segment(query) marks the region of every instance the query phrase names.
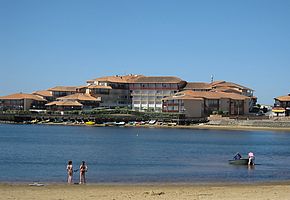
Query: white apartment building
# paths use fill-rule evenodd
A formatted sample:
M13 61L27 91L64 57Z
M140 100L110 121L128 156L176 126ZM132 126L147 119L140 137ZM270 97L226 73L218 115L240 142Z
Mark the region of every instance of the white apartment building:
M177 77L167 76L141 76L136 79L130 81L129 86L130 91L132 99L132 109L140 111L145 110L160 112L162 111L162 99L170 96L176 93L182 89L186 84L186 82Z

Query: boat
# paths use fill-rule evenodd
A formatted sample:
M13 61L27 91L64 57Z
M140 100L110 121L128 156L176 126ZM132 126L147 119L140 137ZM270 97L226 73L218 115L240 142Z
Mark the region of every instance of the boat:
M39 122L37 121L39 120L35 119L30 122L33 124L37 124Z
M115 122L115 125L118 126L124 126L125 124L125 122L121 121L123 122Z
M233 160L229 160L229 164L238 165L248 165L249 158L248 160L248 158L244 158L244 160L242 157L241 159ZM250 164L253 165L253 162Z
M84 123L87 125L94 125L96 123L93 121L88 121Z

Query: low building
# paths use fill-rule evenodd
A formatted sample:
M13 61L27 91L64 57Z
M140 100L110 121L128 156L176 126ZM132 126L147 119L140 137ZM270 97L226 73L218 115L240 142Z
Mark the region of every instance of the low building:
M58 101L76 101L81 104L82 104L82 109L91 109L99 107L100 101L101 103L101 99L100 97L96 98L91 96L92 95L80 93L75 93L77 94L74 94L62 97L57 98Z
M198 82L189 82L184 89L184 90L199 91L212 91L229 93L233 93L246 96L250 98L249 105L249 111L251 111L256 104L257 100L257 98L253 95L254 91L254 90L236 83L229 82L225 81L221 80L223 81L215 81L210 83Z
M13 94L5 96L0 97L0 109L3 110L21 110L40 109L45 109L45 104L48 102L42 97L37 95L21 93L15 93L17 94Z
M253 95L254 90L251 89L247 87L240 85L236 83L229 82L223 81L215 81L210 84L212 88L213 89L218 91L222 91L226 92L228 91L234 93L240 94L245 96L252 97Z
M40 96L47 100L49 102L51 102L55 100L55 98L53 96L52 92L47 90L40 90L42 91L37 91L32 93L32 94Z
M249 104L250 98L246 96L238 94L232 93L221 92L211 91L195 91L188 90L177 93L174 95L163 99L162 111L167 112L184 113L186 117L205 117L215 112L221 112L226 113L230 115L240 115L249 114Z
M59 97L67 96L73 94L75 94L77 91L77 87L71 86L58 86L54 87L47 90L50 91L55 99Z
M55 101L48 103L45 105L47 108L47 110L58 111L69 111L78 110L82 110L83 106L82 104L76 101Z
M290 94L283 96L281 96L274 98L275 102L275 107L281 108L283 109L276 109L279 116L279 111L282 112L284 110L286 116L289 116L290 114ZM274 112L273 109L272 111Z

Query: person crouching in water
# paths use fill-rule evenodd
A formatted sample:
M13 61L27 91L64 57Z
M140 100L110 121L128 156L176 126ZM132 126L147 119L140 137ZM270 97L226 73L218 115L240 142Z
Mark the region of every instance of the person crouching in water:
M67 173L68 175L67 180L68 184L72 184L73 176L73 167L72 162L73 161L69 160L67 166L66 170L67 168Z
M88 169L86 163L85 165L85 161L82 161L82 164L80 166L80 180L79 184L85 184L86 183L86 179L85 175Z
M253 152L249 152L248 155L248 160L249 158L248 165L254 165L254 163L255 157Z

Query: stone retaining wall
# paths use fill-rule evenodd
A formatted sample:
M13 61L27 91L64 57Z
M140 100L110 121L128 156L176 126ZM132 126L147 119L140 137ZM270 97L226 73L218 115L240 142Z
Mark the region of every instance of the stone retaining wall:
M260 127L290 127L290 120L274 120L276 119L270 120L242 120L226 119L222 119L220 120L212 120L207 123L207 125L212 125L229 126L243 126Z

